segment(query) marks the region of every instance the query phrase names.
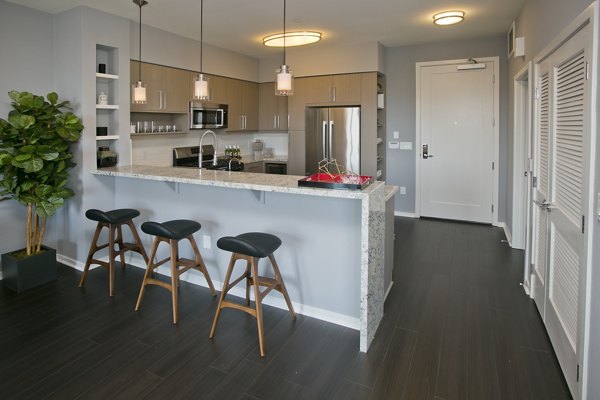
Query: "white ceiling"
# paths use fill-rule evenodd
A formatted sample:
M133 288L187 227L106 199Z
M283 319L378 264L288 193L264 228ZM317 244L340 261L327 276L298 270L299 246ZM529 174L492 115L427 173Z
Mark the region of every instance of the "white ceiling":
M513 20L517 17L525 0L291 0L287 0L287 30L300 30L309 29L323 32L323 41L310 46L324 46L362 43L377 41L387 47L485 37L507 32ZM280 50L263 46L261 40L264 36L282 31L283 17L283 0L204 0L204 41L213 45L258 58L264 58L279 54ZM148 0L148 5L143 7L142 16L143 23L177 34L199 40L200 34L200 0ZM51 13L58 13L77 6L83 5L138 21L140 9L130 0L7 0L14 3ZM439 27L432 23L432 15L438 11L462 9L466 12L465 21L455 26Z

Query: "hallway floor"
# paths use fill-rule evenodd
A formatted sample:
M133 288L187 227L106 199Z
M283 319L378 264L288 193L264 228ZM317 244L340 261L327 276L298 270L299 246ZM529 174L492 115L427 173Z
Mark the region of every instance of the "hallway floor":
M60 265L59 280L18 295L0 286L0 391L2 399L241 399L245 400L288 399L404 399L417 400L570 399L569 393L535 306L521 288L523 253L509 248L500 229L487 226L453 222L396 218L394 286L386 302L385 316L368 354L358 352L359 332L304 316L292 323L286 311L264 306L267 357L259 358L255 319L235 310L224 310L214 343L207 339L217 302L206 289L183 282L180 288L180 324L171 324L170 294L162 288L148 288L141 312L133 311L144 270L136 268L117 269L115 299L109 299L107 271L91 271L85 289L78 289L79 271Z

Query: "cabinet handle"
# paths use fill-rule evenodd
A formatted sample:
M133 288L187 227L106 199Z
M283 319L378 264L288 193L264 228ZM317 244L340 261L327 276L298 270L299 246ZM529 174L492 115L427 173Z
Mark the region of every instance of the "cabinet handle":
M158 91L159 99L159 109L163 109L163 103L162 90L160 90Z
M278 128L277 120L277 116L274 115L274 128Z
M163 93L163 109L167 110L167 93L165 90Z
M336 102L336 87L333 87L333 102Z
M279 130L280 126L280 117L278 114L277 119L277 127Z

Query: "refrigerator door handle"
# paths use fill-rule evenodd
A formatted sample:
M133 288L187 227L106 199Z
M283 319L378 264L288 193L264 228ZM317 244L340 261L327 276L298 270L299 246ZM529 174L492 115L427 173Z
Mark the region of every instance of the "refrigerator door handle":
M329 125L328 145L329 149L328 159L330 160L332 159L333 147L333 138L334 122L330 120Z
M323 155L323 159L329 159L329 149L327 137L327 132L328 128L327 125L327 121L322 121L322 143Z

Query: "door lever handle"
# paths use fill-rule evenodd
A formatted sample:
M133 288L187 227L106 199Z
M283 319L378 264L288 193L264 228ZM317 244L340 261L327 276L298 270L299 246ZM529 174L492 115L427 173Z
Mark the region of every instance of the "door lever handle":
M555 208L551 203L545 200L541 201L535 200L532 201L537 205L543 210L548 212L552 212L550 211Z
M423 159L433 158L434 156L430 154L429 153L428 144L423 144L422 147L422 155Z

